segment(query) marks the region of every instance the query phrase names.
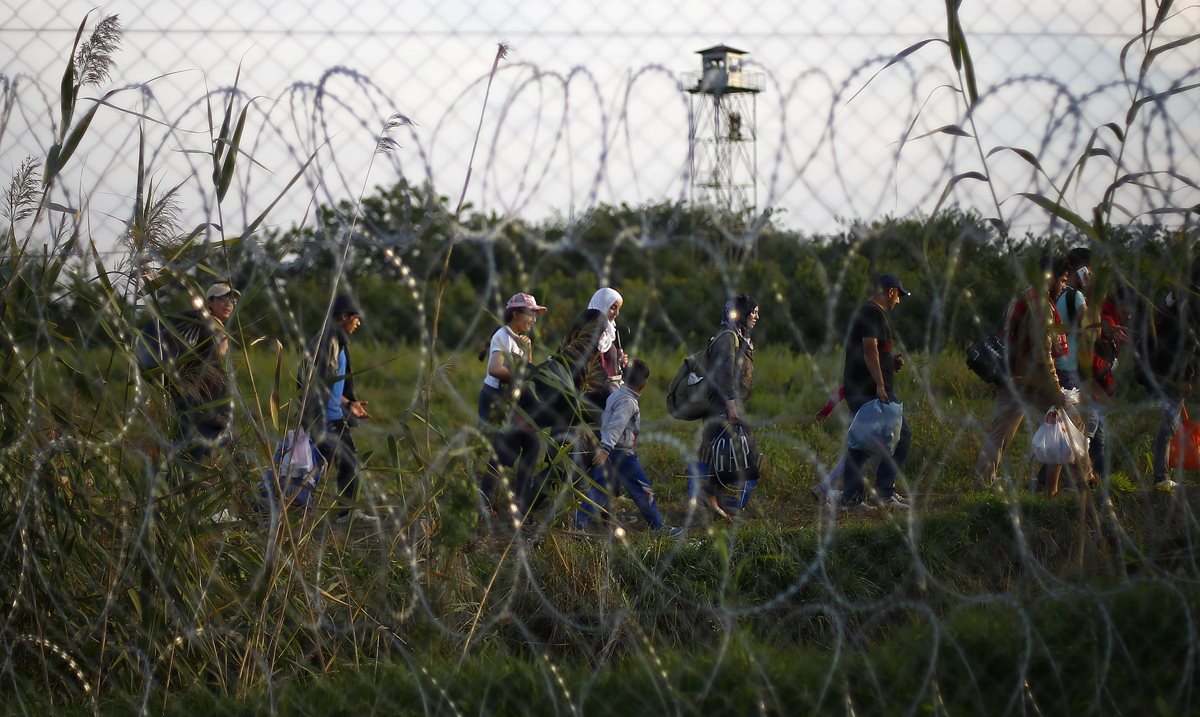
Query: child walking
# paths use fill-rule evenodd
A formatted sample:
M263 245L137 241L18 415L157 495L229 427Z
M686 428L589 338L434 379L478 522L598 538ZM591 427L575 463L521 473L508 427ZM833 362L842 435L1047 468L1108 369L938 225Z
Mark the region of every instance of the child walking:
M601 421L601 446L595 457L593 473L594 484L589 490L575 517L575 528L585 529L597 512L605 510L611 495L610 486L616 481L637 506L649 528L653 531L674 536L682 534L684 530L666 525L658 508L654 491L638 459L636 446L640 425L640 394L646 385L650 374L648 365L639 359L631 362L624 372L624 384L608 397Z

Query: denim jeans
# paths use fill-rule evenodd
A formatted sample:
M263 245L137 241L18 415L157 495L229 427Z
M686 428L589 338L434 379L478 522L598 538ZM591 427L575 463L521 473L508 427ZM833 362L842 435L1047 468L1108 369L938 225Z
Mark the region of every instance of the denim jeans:
M662 528L663 521L653 489L635 453L613 450L606 465L595 467L593 474L594 484L589 489L575 517L575 525L581 529L586 527L597 512L605 510L613 491L609 488L615 480L626 493L633 500L650 529Z
M903 468L911 442L912 433L905 417L902 422L899 440L890 456L883 457L875 474L875 489L880 499L890 498L895 492L894 487L898 474ZM843 489L842 502L846 504L861 502L864 494L863 467L872 454L869 450L853 449L847 446L845 466L843 473ZM870 399L847 399L851 420ZM894 395L889 395L889 399L892 403L898 401Z
M688 500L699 500L708 492L713 481L709 464L699 461L689 462L687 469L687 480L686 489ZM757 485L757 480L738 481L734 489L727 491L722 490L717 493L718 500L723 508L727 510L743 510L747 507L749 500Z
M1154 440L1152 452L1153 479L1156 484L1171 478L1172 469L1168 466L1168 461L1170 444L1181 423L1182 398L1163 394L1159 396L1161 407L1160 421Z
M1106 422L1103 411L1099 408L1091 412L1088 425L1089 453L1095 475L1103 481L1110 475L1111 467L1107 453L1106 436Z

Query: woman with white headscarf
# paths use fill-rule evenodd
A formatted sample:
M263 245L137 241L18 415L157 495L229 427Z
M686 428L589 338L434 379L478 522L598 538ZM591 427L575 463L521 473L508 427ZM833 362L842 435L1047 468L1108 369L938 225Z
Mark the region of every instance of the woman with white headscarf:
M623 371L628 359L626 355L619 345L616 322L623 305L623 299L620 293L609 287L604 287L594 293L587 308L598 310L604 313L607 323L600 338L597 350L608 378L608 392L613 391L621 385Z

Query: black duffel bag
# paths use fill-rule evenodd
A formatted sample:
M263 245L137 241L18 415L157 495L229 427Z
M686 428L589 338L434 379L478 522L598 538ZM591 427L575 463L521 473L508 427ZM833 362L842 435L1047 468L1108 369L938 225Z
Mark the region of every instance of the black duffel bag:
M992 335L982 339L966 350L966 362L969 369L988 384L999 385L1003 382L1006 374L1005 351L1004 341L998 336Z

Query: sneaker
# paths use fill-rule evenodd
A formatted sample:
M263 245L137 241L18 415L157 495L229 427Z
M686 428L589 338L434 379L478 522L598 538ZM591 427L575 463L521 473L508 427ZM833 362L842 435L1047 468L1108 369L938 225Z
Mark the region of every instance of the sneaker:
M335 521L338 525L353 524L363 527L368 527L377 529L383 524L379 516L356 509L340 514Z
M672 538L677 538L683 536L685 533L685 528L680 526L672 526L664 524L658 528L651 531L654 536L664 536Z
M211 517L211 522L218 524L224 524L234 522L236 522L237 517L230 512L227 507L220 512L212 516Z
M878 506L895 510L909 510L911 506L905 501L901 495L897 494L893 494L885 498L879 499L875 502Z
M1154 485L1155 490L1170 494L1174 493L1178 483L1172 479L1164 478L1164 479L1156 481Z
M870 514L877 510L876 506L864 501L848 502L839 501L838 505L841 512L848 513L852 513Z

